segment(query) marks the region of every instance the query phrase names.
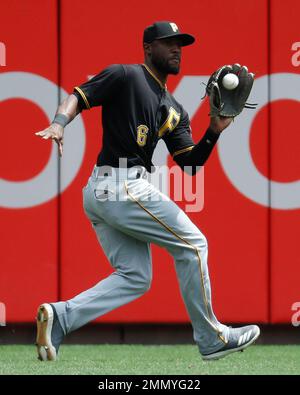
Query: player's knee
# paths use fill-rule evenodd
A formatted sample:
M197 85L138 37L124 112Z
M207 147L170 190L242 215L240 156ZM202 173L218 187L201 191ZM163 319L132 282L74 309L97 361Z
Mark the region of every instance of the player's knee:
M144 293L148 291L150 289L151 285L152 278L151 274L147 273L135 273L132 277L132 283L135 289L139 291L140 292Z
M208 243L206 237L202 234L200 234L197 240L197 247L201 249L202 250L207 250L208 248Z
M125 273L119 271L115 273L115 274L122 277L126 280L127 286L128 288L137 293L143 294L149 290L151 286L151 280L152 280L151 276L148 277L147 275L135 272Z
M151 287L151 278L141 278L138 282L138 287L141 292L146 293Z
M124 271L118 271L118 274L125 278L129 287L133 290L139 293L144 293L150 289L152 277L152 273L149 271L129 270Z
M188 243L182 243L182 245L178 245L176 249L173 249L173 255L176 261L179 262L185 262L185 263L190 261L197 260L199 254L203 256L207 254L208 249L208 245L206 237L201 233L198 233L200 234L195 237Z

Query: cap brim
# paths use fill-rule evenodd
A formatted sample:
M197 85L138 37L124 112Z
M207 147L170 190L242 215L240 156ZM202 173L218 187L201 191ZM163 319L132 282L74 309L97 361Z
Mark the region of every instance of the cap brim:
M194 36L190 35L191 34L179 33L181 34L168 35L161 37L157 38L157 40L165 39L170 38L178 38L181 40L182 44L182 46L187 46L192 44L196 41L195 40Z

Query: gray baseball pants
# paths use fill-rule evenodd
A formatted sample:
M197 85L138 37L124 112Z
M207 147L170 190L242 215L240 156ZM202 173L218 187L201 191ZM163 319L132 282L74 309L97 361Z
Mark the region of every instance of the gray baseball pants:
M193 327L194 339L201 353L206 354L220 349L228 339L228 327L219 323L213 312L211 302L211 291L207 263L207 242L205 237L184 212L170 198L163 194L147 180L147 172L144 167L122 168L103 167L95 167L87 185L83 190L84 209L96 233L98 240L115 271L93 287L65 302L54 303L61 324L66 334L73 331L98 317L141 296L150 288L152 273L150 243L154 243L166 249L173 257L182 296Z

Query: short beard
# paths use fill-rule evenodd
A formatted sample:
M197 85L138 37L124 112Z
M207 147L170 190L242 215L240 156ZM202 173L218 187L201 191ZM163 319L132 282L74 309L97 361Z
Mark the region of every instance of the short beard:
M177 65L170 65L168 62L168 61L158 57L152 57L151 61L158 71L164 74L171 74L176 75L179 73L180 69L180 63Z

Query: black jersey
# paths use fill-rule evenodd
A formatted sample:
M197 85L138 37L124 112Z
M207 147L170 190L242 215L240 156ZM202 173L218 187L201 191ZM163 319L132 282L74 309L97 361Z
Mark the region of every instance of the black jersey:
M146 65L135 64L129 65L116 64L110 66L87 82L75 88L73 93L78 98L80 110L102 105L102 114L103 136L102 149L97 158L97 166L109 165L115 167L120 167L119 158L126 158L128 167L141 165L151 172L153 152L159 140L164 140L170 153L176 161L183 154L193 150L195 144L192 138L188 114L156 77ZM208 142L214 141L212 137Z

